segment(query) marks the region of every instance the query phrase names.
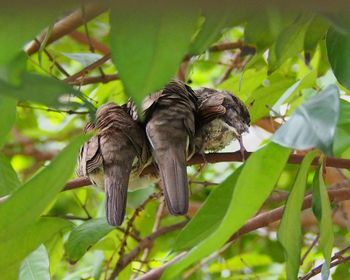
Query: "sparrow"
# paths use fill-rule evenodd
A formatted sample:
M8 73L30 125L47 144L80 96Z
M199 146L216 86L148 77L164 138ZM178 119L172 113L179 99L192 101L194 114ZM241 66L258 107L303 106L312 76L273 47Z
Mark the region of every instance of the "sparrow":
M146 98L143 104L143 109L145 121L145 129L151 152L154 160L159 170L165 198L169 213L173 215L183 215L187 213L189 204L188 191L188 183L186 165L187 161L194 153L194 140L196 124L195 119L197 99L195 94L192 89L181 81L177 80L173 80L166 85L164 89Z
M81 148L78 160L77 176L88 176L93 184L103 189L106 194L106 203L105 203L107 222L113 226L117 226L121 225L124 219L126 206L128 185L129 181L130 173L136 173L138 176L148 161L148 152L147 143L143 128L137 120L137 114L133 107L133 103L129 102L121 107L113 103L108 103L99 107L96 113L96 118L95 123L88 123L85 128L85 133L96 129L96 134L89 139Z
M240 144L240 149L243 159L245 149L242 140L242 134L249 131L250 121L250 115L248 109L242 101L231 93L227 91L220 91L213 89L204 87L194 91L197 97L197 119L198 117L195 141L196 151L200 153L207 151L215 152L221 150L229 144L236 138Z

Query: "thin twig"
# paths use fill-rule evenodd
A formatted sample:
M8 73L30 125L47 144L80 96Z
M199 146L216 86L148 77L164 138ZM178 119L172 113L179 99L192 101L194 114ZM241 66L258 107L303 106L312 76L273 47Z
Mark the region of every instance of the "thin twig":
M300 266L303 265L304 262L307 257L311 251L317 243L319 241L320 235L321 234L317 234L316 238L314 239L312 243L308 248L304 255L302 257L300 261Z
M59 113L70 114L79 114L84 115L90 113L87 111L76 111L72 110L56 109L51 108L43 107L34 106L21 103L19 103L18 102L17 107L27 108L35 110L39 110L43 111Z

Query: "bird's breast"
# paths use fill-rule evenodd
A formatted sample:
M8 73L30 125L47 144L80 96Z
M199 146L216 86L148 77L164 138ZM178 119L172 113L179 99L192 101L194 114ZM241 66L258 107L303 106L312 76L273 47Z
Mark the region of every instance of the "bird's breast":
M218 151L224 148L232 142L236 138L236 134L235 129L230 126L221 119L216 119L203 126L202 131L202 136L204 140L203 142L204 150L207 151Z

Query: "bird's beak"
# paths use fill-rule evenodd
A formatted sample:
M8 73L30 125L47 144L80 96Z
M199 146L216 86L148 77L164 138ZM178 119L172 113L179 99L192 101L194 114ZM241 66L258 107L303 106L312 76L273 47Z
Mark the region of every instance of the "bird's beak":
M244 124L244 132L250 133L249 132L249 126L246 124Z

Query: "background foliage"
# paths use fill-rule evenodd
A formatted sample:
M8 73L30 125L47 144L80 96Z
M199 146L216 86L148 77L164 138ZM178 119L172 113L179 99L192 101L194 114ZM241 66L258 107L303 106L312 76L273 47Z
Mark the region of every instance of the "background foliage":
M0 76L0 260L0 271L3 279L112 279L129 279L137 276L157 274L160 267L164 279L184 278L195 279L251 279L308 279L322 270L322 278L345 279L349 272L349 207L350 129L350 30L348 11L343 6L294 9L296 8L263 5L237 6L228 0L217 3L145 1L130 0L125 3L116 3L68 1L46 4L41 1L24 2L16 1L3 7L0 12ZM130 95L139 104L146 95L159 89L173 77L185 80L194 88L206 86L233 92L245 102L251 114L252 124L250 134L243 137L251 156L243 164L225 162L240 159L234 151L238 144L231 145L223 155L208 155L208 161L221 163L189 166L191 205L188 217L168 216L158 186L145 181L141 189L129 191L127 217L122 227L114 229L105 223L103 195L84 181L74 180L74 169L78 148L89 136L80 136L85 122L94 116L95 108L108 101L124 104Z

